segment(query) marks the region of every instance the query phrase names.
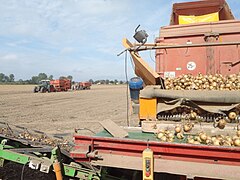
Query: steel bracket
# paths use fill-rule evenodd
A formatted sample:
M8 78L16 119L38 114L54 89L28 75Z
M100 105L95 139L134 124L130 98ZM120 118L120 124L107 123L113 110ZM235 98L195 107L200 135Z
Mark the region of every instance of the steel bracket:
M30 160L29 165L29 166L31 169L35 169L35 170L39 169L40 164L41 162L34 159L32 160Z
M40 171L45 173L49 173L50 169L50 168L52 164L50 161L46 161L42 163L40 167Z

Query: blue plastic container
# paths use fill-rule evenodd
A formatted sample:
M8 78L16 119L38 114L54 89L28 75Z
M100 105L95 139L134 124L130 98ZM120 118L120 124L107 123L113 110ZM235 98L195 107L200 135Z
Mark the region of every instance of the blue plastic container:
M143 80L139 77L135 77L131 78L129 82L130 96L132 101L136 103L139 103L139 93L140 91L143 87Z

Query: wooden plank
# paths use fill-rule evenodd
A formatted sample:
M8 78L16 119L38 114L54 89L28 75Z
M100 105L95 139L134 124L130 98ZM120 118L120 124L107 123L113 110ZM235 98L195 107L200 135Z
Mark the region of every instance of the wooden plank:
M122 128L112 121L107 119L108 120L101 121L100 123L106 131L107 130L113 137L122 138L126 137L128 136L128 132L127 132L124 130Z

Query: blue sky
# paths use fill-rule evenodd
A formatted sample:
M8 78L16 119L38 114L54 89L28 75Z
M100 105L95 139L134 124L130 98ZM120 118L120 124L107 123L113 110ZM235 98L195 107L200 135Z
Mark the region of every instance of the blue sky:
M145 29L149 35L149 42L153 42L154 38L158 36L160 26L168 25L173 2L184 2L184 0L172 0L168 1L162 0L96 0L1 0L0 7L0 72L8 75L13 72L16 79L29 79L40 72L44 72L57 78L60 76L72 75L76 81L80 81L92 79L115 79L124 80L125 76L124 71L124 56L118 57L116 55L124 49L121 43L123 36L133 41L134 30L138 24L141 24L141 28ZM227 0L229 5L237 19L240 19L240 0ZM129 66L129 76L133 76L133 70ZM150 65L154 66L153 62L147 60Z

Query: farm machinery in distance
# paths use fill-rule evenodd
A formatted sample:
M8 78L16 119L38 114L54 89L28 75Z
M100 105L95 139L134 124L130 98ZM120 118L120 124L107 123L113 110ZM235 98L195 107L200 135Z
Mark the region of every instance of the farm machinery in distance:
M76 83L72 85L72 90L89 90L91 88L92 84L91 82L85 81L83 82L76 82Z
M38 85L34 87L34 93L41 92L43 93L48 92L53 92L68 91L68 89L71 89L71 80L69 79L60 79L56 80L41 80Z
M55 92L55 90L54 86L50 84L50 80L41 80L38 85L34 87L34 93L41 92L43 93L48 92Z

